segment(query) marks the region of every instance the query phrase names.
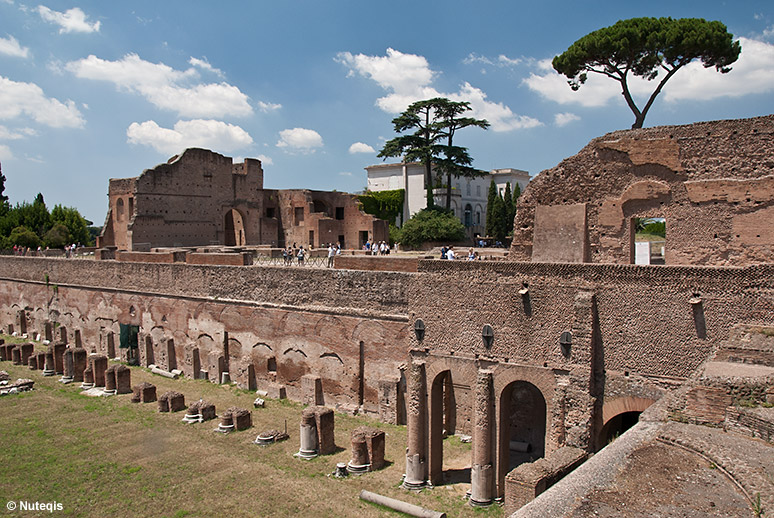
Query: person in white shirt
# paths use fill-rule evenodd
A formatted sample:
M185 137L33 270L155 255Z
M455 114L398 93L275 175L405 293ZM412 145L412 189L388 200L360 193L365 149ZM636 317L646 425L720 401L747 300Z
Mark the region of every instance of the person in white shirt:
M455 258L455 254L452 247L449 247L446 253L446 258L449 260L454 260Z

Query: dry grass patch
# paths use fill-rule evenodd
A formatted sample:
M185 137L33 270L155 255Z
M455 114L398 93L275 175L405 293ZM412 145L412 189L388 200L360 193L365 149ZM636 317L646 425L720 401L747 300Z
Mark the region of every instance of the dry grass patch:
M63 516L168 517L226 516L230 517L283 516L339 517L344 516L396 516L395 512L359 501L359 490L365 489L458 516L503 515L499 505L484 511L469 507L461 496L463 485L445 486L412 494L398 487L403 472L406 440L405 427L388 425L371 419L335 414L337 453L305 462L292 456L299 448L298 430L302 405L292 402L267 399L265 408L253 410L253 429L229 434L214 433L218 420L190 425L181 422L184 413L158 414L156 403L131 404L129 395L96 398L81 395L79 386L58 384L58 377L43 377L40 372L2 361L0 369L7 370L13 379L23 377L35 379L35 391L0 398L0 460L0 505L21 500L62 503L65 510L54 514ZM145 369L132 367L132 385L146 380L156 385L158 396L171 389L184 393L187 403L203 398L214 403L219 413L232 405L252 409L255 393L198 380L172 380L151 374ZM377 472L341 479L329 477L337 462L348 462L351 430L365 424L385 429L387 467ZM286 420L290 440L263 448L252 443L259 432L270 429L284 429ZM467 456L470 448L452 437L445 446L451 458Z

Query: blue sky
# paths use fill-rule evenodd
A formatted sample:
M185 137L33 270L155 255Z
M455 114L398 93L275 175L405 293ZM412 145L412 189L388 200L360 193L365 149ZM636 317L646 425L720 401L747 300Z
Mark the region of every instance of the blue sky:
M121 2L92 1L28 3L21 0L0 0L0 160L11 202L30 201L41 191L50 207L57 203L76 207L98 226L103 223L107 206L108 179L134 176L190 146L206 147L235 158L256 157L263 159L266 188L306 188L357 192L366 184L365 166L382 162L376 155L386 139L393 138L391 119L412 101L439 95L472 102L475 116L489 119L492 128L461 131L454 142L468 147L479 169L518 167L534 175L578 151L593 137L632 126L633 118L614 82L594 77L576 93L547 65L552 57L589 32L627 18L642 16L698 17L722 21L742 44L742 54L731 73L722 75L700 66L685 68L669 82L646 119L646 126L774 114L774 4L770 1L571 1L513 2L313 0L203 2L178 0ZM632 86L641 98L649 85Z

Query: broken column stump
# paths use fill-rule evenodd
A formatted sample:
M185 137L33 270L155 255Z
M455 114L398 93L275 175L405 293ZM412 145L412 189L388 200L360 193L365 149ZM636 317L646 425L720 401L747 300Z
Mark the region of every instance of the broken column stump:
M159 400L159 411L176 412L182 410L186 408L184 395L182 393L174 391L168 391L163 394ZM162 410L161 405L162 400L164 400L166 405L167 410Z
M201 399L200 400L189 405L187 412L183 419L183 421L188 423L201 422L213 419L216 417L215 409L215 405Z
M106 356L102 355L91 355L89 358L89 363L93 372L94 382L94 387L105 387L105 375L108 364L108 360Z
M26 343L20 345L20 355L21 365L28 365L28 361L30 357L34 354L34 343Z
M301 382L303 397L303 403L306 405L323 405L323 399L322 382L320 376L310 374L302 375Z
M45 353L44 358L44 365L43 376L51 376L55 375L54 356L54 350L50 347Z
M352 457L346 469L351 473L359 473L381 469L384 465L385 433L378 429L365 426L354 429L351 434L352 448Z
M28 360L28 365L31 370L37 370L38 368L38 356L36 355L32 355Z
M64 368L63 375L60 381L64 383L69 383L74 381L74 367L73 352L71 348L67 348L64 352Z
M54 367L55 373L60 375L64 373L64 353L67 348L66 342L59 341L48 347L52 350L54 357Z
M73 349L73 382L84 382L84 372L87 367L87 359L88 355L85 349L77 347Z
M12 348L11 353L11 360L13 365L21 365L21 350L19 346L16 346Z
M115 365L114 368L116 394L127 394L132 392L131 381L131 369L124 365Z
M133 389L133 395L130 401L137 403L146 403L153 402L157 401L156 391L156 387L152 384L147 382L142 383L134 386Z
M312 459L318 455L318 436L316 426L316 418L313 406L302 410L300 429L300 449L296 455L301 458L306 459Z
M107 394L116 394L115 365L111 365L106 369L105 374L105 388L104 392Z
M83 381L81 387L83 389L90 389L94 387L94 378L93 371L91 366L87 366L83 373Z

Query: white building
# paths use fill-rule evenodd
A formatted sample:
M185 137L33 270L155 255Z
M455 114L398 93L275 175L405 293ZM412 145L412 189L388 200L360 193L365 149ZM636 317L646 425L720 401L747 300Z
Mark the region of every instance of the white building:
M475 178L452 178L451 209L465 226L470 237L485 234L487 201L490 182L494 179L501 195L505 192L506 183L510 182L512 191L517 183L523 191L530 178L529 172L517 169L507 168L492 170L488 175ZM405 200L401 224L417 212L426 207L425 168L422 163L414 162L412 163L376 164L365 168L368 176L367 187L368 191L379 191L401 189L405 189ZM447 192L446 188L435 188L434 199L436 205L445 206Z

